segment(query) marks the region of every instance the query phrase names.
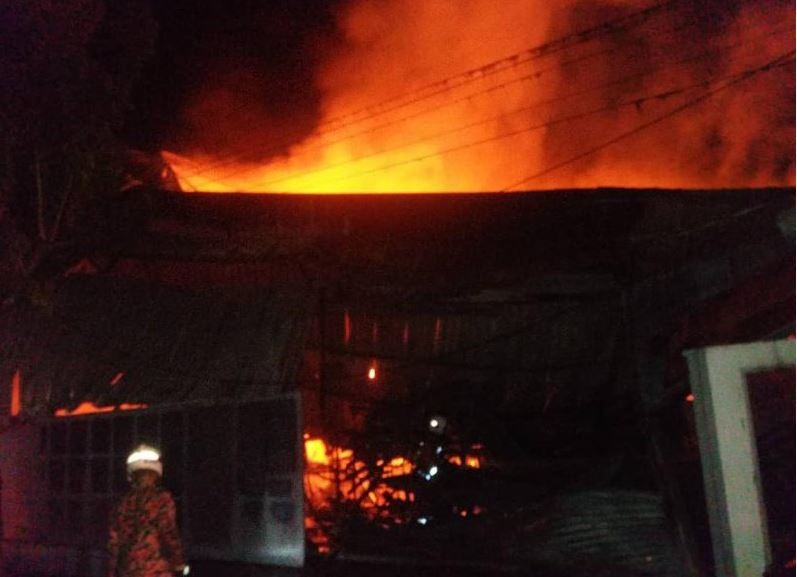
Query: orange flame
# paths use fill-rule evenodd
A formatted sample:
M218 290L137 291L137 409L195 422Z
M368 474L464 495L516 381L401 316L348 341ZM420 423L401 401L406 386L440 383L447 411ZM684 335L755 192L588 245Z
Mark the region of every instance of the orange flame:
M148 404L141 404L123 403L119 405L111 406L99 406L91 402L81 402L75 409L69 410L65 408L56 409L54 413L55 417L69 417L81 415L107 413L117 411L125 411L140 410L148 408Z
M380 514L380 510L391 502L400 501L414 501L415 495L411 492L393 488L382 482L372 483L372 476L365 463L355 458L354 452L350 449L328 446L323 439L308 436L305 440L305 496L310 505L311 512L327 510L335 500L347 501L356 503L368 517L373 517ZM413 463L404 457L398 456L391 459L386 463L381 460L376 463L382 479L411 474L414 469ZM323 538L317 536L317 521L313 519L305 519L306 528L311 526L321 546L327 546ZM392 522L401 523L402 519L396 517Z
M410 474L414 469L413 463L409 460L402 457L395 457L387 464L383 466L382 478L386 478L395 477Z
M21 412L21 375L19 370L17 370L12 377L11 388L11 397L10 416L17 417Z
M712 19L687 3L662 3L663 8L645 11L653 2L638 0L590 5L577 1L503 0L498 11L493 0L453 3L448 0L387 0L378 3L356 0L345 4L338 21L344 46L321 65L316 82L322 94L321 121L313 133L285 150L248 150L249 154L164 154L185 191L310 193L499 191L517 187L534 189L601 186L706 188L794 184L793 61L752 74L742 84L725 86L730 78L757 68L792 50L795 16L788 3L760 3L744 0L730 23L714 32L695 23ZM259 109L257 103L243 100L248 91L240 89L239 102L200 100L189 114L206 121L215 111L221 123L232 108L236 127ZM631 23L610 33L583 34L619 17ZM716 87L724 87L715 97L700 99ZM239 77L257 76L242 65ZM213 79L205 93L218 95ZM248 160L260 154L263 162Z
M481 468L482 464L482 459L480 456L472 455L465 455L464 456L454 454L447 457L449 463L456 466L477 469Z
M416 465L405 456L396 456L387 460L381 459L375 461L372 472L363 461L356 458L352 449L331 446L321 438L304 433L305 468L304 477L305 497L309 505L305 521L305 526L308 538L316 547L319 553L328 553L331 549L329 537L319 522L317 516L329 511L335 501L355 503L370 520L378 519L398 525L407 522L407 517L390 511L389 505L397 503L414 503L416 499L415 492L394 488L383 482L372 482L372 479L387 479L410 475L415 471ZM456 466L476 469L481 468L484 460L481 455L466 454L447 456L448 462ZM483 514L483 509L476 504L467 509L455 510L462 517ZM483 449L481 444L471 446L476 451Z
M327 447L323 440L311 438L308 435L305 441L305 454L307 463L311 465L330 465L330 460L327 454Z

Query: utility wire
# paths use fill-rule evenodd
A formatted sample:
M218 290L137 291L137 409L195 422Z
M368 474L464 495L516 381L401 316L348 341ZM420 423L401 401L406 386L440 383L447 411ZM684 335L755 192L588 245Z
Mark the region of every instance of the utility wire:
M402 95L320 123L319 128L328 127L315 135L322 136L355 124L372 120L382 115L417 103L485 78L502 71L514 68L540 58L593 40L603 35L643 24L652 16L680 2L682 0L669 0L632 14L602 23L595 27L561 37L553 41L537 46L445 79L427 85L408 94ZM230 155L231 160L221 160L222 165L232 162L236 162L243 158L243 154ZM283 148L273 148L266 153L279 153ZM371 112L367 115L362 115L367 111Z
M614 47L585 54L576 58L514 78L508 81L479 90L453 100L448 100L418 111L407 116L394 119L358 132L350 133L345 136L323 142L311 148L321 147L341 142L360 135L371 133L382 128L388 127L404 120L410 119L435 110L470 100L475 97L502 89L514 84L538 79L546 73L601 56L618 52L620 48ZM712 54L721 50L745 45L750 43L750 38L745 42L737 41L724 46L714 46L695 56L689 57L678 62L683 63ZM793 32L793 26L786 25L769 32L751 38L756 40L762 37L774 36L785 31ZM378 114L350 123L357 124L376 119L382 114ZM329 130L316 133L316 136L323 136L334 131ZM675 29L675 33L681 31L688 26L682 26ZM409 106L415 103L415 100L399 107ZM640 75L646 75L652 73L648 71ZM633 78L633 75L626 78ZM517 64L526 63L524 61Z
M545 122L481 139L456 145L429 153L389 163L336 178L325 182L337 182L384 171L390 169L411 164L493 142L567 122L584 118L605 112L614 111L621 107L632 106L639 107L646 102L653 100L661 100L718 82L732 80L729 84L709 93L709 95L748 78L752 75L770 69L775 61L758 68L751 69L715 80L702 82L624 101L578 113L561 117ZM505 191L524 183L520 182L500 191ZM529 179L539 177L551 170L546 169L543 173L535 175ZM703 96L698 101L706 100L707 96ZM673 114L669 114L664 117L668 118ZM580 154L576 159L582 158Z
M523 112L527 112L551 104L558 103L581 96L594 94L596 90L613 86L625 84L631 80L642 78L657 73L666 68L691 62L714 55L714 51L691 56L665 65L655 66L638 73L626 76L556 97L539 100L529 105L517 108L501 114L439 132L364 155L334 163L325 165L319 168L300 173L272 179L261 183L259 187L252 189L252 192L259 192L274 184L295 180L300 180L312 175L328 171L402 149L433 141L439 138L492 123ZM563 117L552 122L570 120L580 118L583 113L579 113L573 117ZM695 88L704 86L707 82L700 82L691 86ZM605 111L606 107L588 113L590 114ZM246 173L252 169L241 171L234 174ZM633 104L638 104L637 99L631 100ZM375 131L379 127L362 133ZM613 107L624 105L620 103ZM684 90L690 87L678 89ZM421 112L415 116L425 113Z
M322 126L329 125L344 126L356 118L365 116L372 118L408 104L423 100L473 81L481 79L506 69L515 67L523 63L564 50L574 45L588 41L605 34L636 26L647 21L650 17L677 4L680 0L668 0L653 5L640 11L607 21L588 29L561 37L543 44L450 77L432 83L413 91L416 95L402 95L346 113L322 123Z
M388 127L458 104L471 101L477 97L494 92L505 89L515 84L536 80L548 72L581 63L591 59L613 53L617 49L607 49L590 53L544 69L534 71L512 79L451 100L447 100L411 113L356 132L350 133L332 140L325 140L311 148L321 148L349 140L363 135L370 134ZM363 119L363 123L372 119ZM320 137L325 133L319 133Z
M691 100L680 106L647 122L643 123L632 129L622 133L598 145L522 179L500 190L499 192L507 192L570 164L587 157L646 130L664 121L704 102L720 92L736 86L748 80L761 73L770 71L776 68L784 66L794 60L795 50L789 52L762 66L746 71L727 83Z
M606 105L577 113L563 116L530 126L475 141L467 142L439 150L435 152L398 161L328 180L327 182L335 182L369 174L433 158L522 134L593 116L605 112L614 111L625 106L639 106L645 102L656 99L664 99L681 93L685 90L690 90L702 87L706 83L699 83L683 89L671 90L614 104ZM401 147L411 146L429 141L439 137L469 129L498 120L503 117L525 110L520 109L513 112L488 119L435 135L431 138L422 139ZM349 162L354 162L368 157L361 157ZM381 153L370 156L376 156Z
M515 84L538 79L547 72L581 63L590 59L615 52L615 48L594 52L541 70L537 70L524 75L451 100L446 100L403 116L386 121L378 125L370 127L329 140L324 140L303 148L304 152L319 150L394 126L464 102L469 102L478 97L507 88ZM187 177L194 178L204 173L215 171L219 168L237 163L243 158L243 154L236 154L202 166ZM218 175L212 178L206 177L209 181L224 184L224 179L260 170L262 165L242 168L236 167L233 171ZM263 186L306 176L311 173L300 173L277 178L263 183ZM324 136L333 131L323 131L312 134L316 138ZM367 123L372 118L364 118L355 124ZM268 152L275 153L283 149L273 149ZM328 166L317 170L325 170L332 167ZM353 160L342 161L347 164ZM550 102L556 101L552 98Z
M457 132L513 114L593 93L599 89L619 85L657 73L664 70L708 58L716 58L717 52L751 45L758 40L791 31L791 26L786 26L754 37L744 42L734 42L721 47L715 47L672 62L664 62L640 72L625 76L552 98L540 100L535 103L483 121L461 126L408 143L401 144L366 155L346 160L309 171L284 176L272 179L261 184L261 188L285 181L298 180L307 176L383 154ZM463 97L436 105L341 138L328 144L340 142L421 116L442 108L470 100L474 97L503 88L515 83L537 78L543 73L556 68L551 67L487 88ZM205 177L209 181L225 184L224 179L260 170L262 166L252 167L248 166L214 177ZM576 64L613 50L592 53L561 63L558 68ZM221 161L202 168L186 175L187 179L195 178L201 174L231 162ZM325 144L308 147L308 149L323 148Z
M407 120L457 104L470 101L476 97L510 87L515 84L538 79L547 73L582 63L597 57L604 56L619 52L619 48L615 47L591 52L546 68L535 70L531 72L465 95L452 100L448 100L414 112L406 116L399 117L354 133L321 143L316 147L328 146L362 135L371 133ZM793 33L793 25L786 25L759 35L749 37L745 42L737 41L721 46L713 46L699 53L668 63L663 63L636 74L623 77L619 81L624 81L649 75L669 66L684 64L705 58L712 57L718 52L751 44L759 39L772 37L785 32ZM618 81L609 81L596 87L610 86L619 83ZM326 132L320 132L315 136L323 136ZM361 121L374 120L375 116ZM576 93L581 94L586 91Z

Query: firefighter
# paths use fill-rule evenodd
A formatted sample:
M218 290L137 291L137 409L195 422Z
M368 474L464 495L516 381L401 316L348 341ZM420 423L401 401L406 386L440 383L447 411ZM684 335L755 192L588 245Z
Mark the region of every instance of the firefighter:
M110 520L108 551L109 555L108 577L172 577L176 574L186 575L189 570L183 559L182 547L176 523L176 507L171 494L159 485L162 474L162 465L159 452L151 446L141 445L127 457L127 471L131 488L114 510Z

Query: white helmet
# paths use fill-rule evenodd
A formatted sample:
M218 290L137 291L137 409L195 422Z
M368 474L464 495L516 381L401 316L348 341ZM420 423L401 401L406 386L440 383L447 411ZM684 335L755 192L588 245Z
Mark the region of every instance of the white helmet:
M134 471L143 470L150 470L155 472L162 477L162 463L160 460L161 455L158 450L145 444L141 444L127 457L127 473L129 478Z

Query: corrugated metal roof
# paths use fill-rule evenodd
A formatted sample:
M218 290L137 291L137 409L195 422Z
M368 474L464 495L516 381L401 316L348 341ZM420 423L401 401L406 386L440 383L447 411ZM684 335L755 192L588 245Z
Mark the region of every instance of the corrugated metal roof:
M673 536L666 520L663 500L660 495L638 491L606 490L566 494L559 497L546 530L539 538L530 542L526 553L530 558L560 567L573 567L573 574L588 574L587 569L601 575L667 576L676 574L675 563L677 558Z
M191 289L105 276L68 277L46 305L8 308L0 313L0 384L5 387L10 374L19 368L23 377L23 410L40 411L90 401L105 405L127 402L158 404L228 400L250 400L281 392L290 386L300 363L308 317L303 296L265 289L252 292Z

